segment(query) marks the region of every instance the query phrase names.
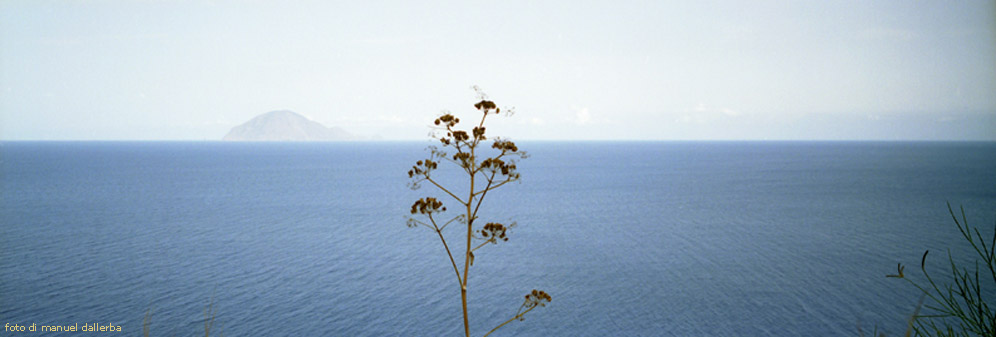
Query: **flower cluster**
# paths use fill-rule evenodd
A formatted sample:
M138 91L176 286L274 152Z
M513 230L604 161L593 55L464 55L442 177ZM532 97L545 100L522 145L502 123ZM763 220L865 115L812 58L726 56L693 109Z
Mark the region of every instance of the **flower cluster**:
M518 179L519 175L516 171L516 166L514 161L506 162L500 159L496 158L489 158L480 163L481 168L494 171L495 172L501 172L502 175L508 176L514 179Z
M446 211L446 208L442 206L442 202L434 198L430 197L426 197L418 200L412 205L410 210L411 214L428 214Z
M507 140L497 140L492 144L492 148L500 150L504 153L507 152L513 152L513 153L518 151L518 149L514 142Z
M506 232L507 228L501 223L487 223L479 233L486 239L491 240L496 243L498 239L505 241L508 241L508 237L506 236Z
M463 167L466 168L470 167L475 160L471 154L467 152L458 152L452 156L452 159L457 162Z
M427 175L431 171L437 168L438 163L428 159L423 160L419 160L408 172L409 177L412 178L418 175Z
M479 127L474 127L472 131L474 138L479 141L481 140L485 140L485 136L484 135L485 131L485 127L481 126L477 126Z
M548 295L545 291L533 289L531 293L526 295L525 299L527 306L534 306L538 305L541 306L545 306L545 303L549 303L552 299L550 295Z
M501 111L500 110L493 101L483 100L479 102L474 104L475 109L481 110L486 114L491 110L495 110L495 113L499 113Z
M451 145L453 141L460 142L465 142L470 138L466 131L457 130L453 130L453 127L461 121L456 117L448 113L439 117L434 120L435 125L444 127L447 131L446 136L438 138L442 144L446 146Z
M465 141L469 140L469 137L466 131L459 130L448 133L447 132L447 136L452 136L454 140L458 142L462 141L466 142Z
M447 113L435 119L434 124L439 125L443 124L445 127L450 128L456 125L460 120L451 114Z

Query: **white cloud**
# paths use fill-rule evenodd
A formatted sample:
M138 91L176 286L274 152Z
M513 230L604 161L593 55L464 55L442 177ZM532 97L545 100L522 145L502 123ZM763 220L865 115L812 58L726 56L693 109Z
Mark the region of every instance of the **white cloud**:
M728 118L738 118L744 114L740 111L726 107L718 108L702 103L698 103L694 108L684 110L683 114L675 119L675 122L682 123L687 123L704 124Z
M356 115L338 116L331 119L326 119L331 123L322 123L328 125L340 123L353 124L380 124L384 123L395 124L410 124L415 125L426 124L411 118L407 118L397 114L383 115L385 114L379 114L377 115ZM431 117L424 120L431 122Z
M705 124L715 120L714 116L709 115L705 114L686 114L676 119L675 122L682 123Z
M719 108L708 105L704 103L699 103L693 108L685 111L686 114L690 114L693 113L703 115L712 115L721 114L732 117L736 117L744 114L740 111L727 107L723 107Z
M392 114L394 115L384 116L380 116L376 117L377 121L392 123L399 124L408 122L409 121L400 116L396 115Z
M575 122L578 124L586 124L590 122L591 121L591 117L589 109L586 107L582 108L581 108L576 111L576 116Z
M201 123L204 126L230 126L235 125L237 124L226 119L218 118L217 118L213 120L206 120Z
M741 115L742 113L738 111L731 109L727 108L723 108L722 107L721 112L728 116L735 117L737 117Z

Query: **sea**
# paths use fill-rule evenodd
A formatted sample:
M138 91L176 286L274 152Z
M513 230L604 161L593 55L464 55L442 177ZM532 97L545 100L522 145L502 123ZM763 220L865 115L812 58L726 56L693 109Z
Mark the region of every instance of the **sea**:
M977 259L957 229L947 206L990 239L996 224L996 142L766 142L546 142L519 142L529 156L516 164L522 178L486 194L477 221L513 224L506 241L477 249L468 284L471 333L479 336L514 316L533 288L550 293L551 302L502 327L491 336L868 336L874 331L901 336L921 297L911 282L924 282L920 258L936 281L950 282L950 261L971 268ZM429 142L262 143L205 142L56 142L0 141L0 322L26 327L96 324L120 327L122 332L34 333L47 336L141 335L145 319L151 336L203 336L206 322L225 336L457 336L463 333L459 286L443 244L433 230L406 227L411 205L420 197L436 196L453 212L461 207L429 183L412 190L407 171L428 153ZM465 193L467 176L445 161L435 177L445 186ZM444 230L450 249L462 252L466 227L455 222ZM885 277L896 272L903 265L905 279ZM991 286L985 295L996 298Z

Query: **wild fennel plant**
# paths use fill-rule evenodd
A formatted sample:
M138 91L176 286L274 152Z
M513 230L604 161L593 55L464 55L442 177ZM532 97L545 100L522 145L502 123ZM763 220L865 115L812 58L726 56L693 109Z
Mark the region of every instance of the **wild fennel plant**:
M461 120L448 112L434 120L434 127L439 132L437 138L443 147L429 147L430 157L417 162L408 172L411 189L417 189L427 182L450 197L458 206L457 214L451 217L444 215L447 210L442 201L432 197L421 198L412 205L407 223L408 227L425 227L437 235L451 262L460 289L464 330L466 336L471 336L468 313L468 293L469 271L474 262L475 252L489 244L494 245L509 240L508 229L513 225L496 222L487 222L481 227L478 214L481 205L489 192L521 178L516 165L518 160L528 157L512 141L496 137L490 140L490 150L486 148L485 121L489 116L499 114L502 110L475 86L481 100L473 106L482 113L480 119L469 131L455 128ZM469 180L467 191L451 190L432 175L445 162L459 167ZM551 297L543 291L535 289L525 295L524 301L512 318L500 324L483 336L487 335L515 320L521 320L526 313L551 301ZM443 231L451 224L459 224L465 231L458 229L461 241L457 245L463 244L463 261L461 270Z

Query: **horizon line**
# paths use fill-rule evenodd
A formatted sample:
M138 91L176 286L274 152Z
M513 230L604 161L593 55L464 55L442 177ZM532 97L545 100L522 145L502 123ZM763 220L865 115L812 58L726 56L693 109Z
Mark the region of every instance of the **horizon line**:
M518 142L984 142L996 142L996 139L795 139L791 138L781 139L760 139L747 138L743 139L512 139ZM126 142L167 142L208 143L240 143L244 144L261 143L313 143L317 144L328 143L343 144L352 143L435 142L434 138L421 140L411 139L347 140L289 140L241 141L202 139L0 139L0 142Z

